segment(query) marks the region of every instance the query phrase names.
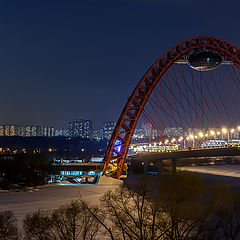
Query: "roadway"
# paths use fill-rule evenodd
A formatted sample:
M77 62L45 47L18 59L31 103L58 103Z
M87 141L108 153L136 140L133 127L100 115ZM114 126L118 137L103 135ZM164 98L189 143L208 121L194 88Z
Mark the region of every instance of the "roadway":
M133 160L153 161L162 160L172 160L196 158L209 157L215 157L236 156L240 156L240 147L235 146L233 147L225 147L205 148L192 149L190 150L186 149L174 151L164 152L145 152L134 154L129 155L128 157Z

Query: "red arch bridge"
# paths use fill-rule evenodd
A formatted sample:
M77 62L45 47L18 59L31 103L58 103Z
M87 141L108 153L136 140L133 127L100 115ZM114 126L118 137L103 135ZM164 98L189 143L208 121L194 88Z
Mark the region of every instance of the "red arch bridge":
M240 134L239 110L240 92L240 49L232 44L226 41L212 37L197 37L181 42L169 50L158 59L148 70L136 86L122 111L112 135L104 159L104 163L103 175L119 179L123 170L130 144L143 141L156 142L159 144L176 144L178 151L172 154L171 159L175 159L181 154L186 155L196 154L201 157L208 156L214 153L215 155L219 150L211 150L204 148L200 150L194 150L204 146L207 142L212 141L212 147L216 147L217 143L221 142L238 141ZM220 154L225 155L239 153L238 147L232 148L232 144L231 147L222 149ZM148 157L160 158L165 157L167 153L159 153L155 155L148 153ZM193 151L187 151L183 149L190 149Z

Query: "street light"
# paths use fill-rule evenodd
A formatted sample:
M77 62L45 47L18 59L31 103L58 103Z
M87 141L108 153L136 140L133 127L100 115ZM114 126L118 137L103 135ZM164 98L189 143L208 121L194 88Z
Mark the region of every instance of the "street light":
M210 133L211 136L214 136L215 135L215 131L211 130Z
M182 135L181 138L180 136L178 140L180 143L183 139Z
M226 128L222 128L222 131L225 135L227 133L227 129Z
M235 138L234 137L233 134L235 131L236 130L232 128L230 131L231 135L231 139Z
M216 132L213 130L211 130L210 133L211 136L215 138L216 141Z
M178 141L180 144L183 140L183 147L185 150L185 140L181 135L178 140Z
M229 133L227 128L222 128L222 132L225 136L226 133L228 133L228 141L229 139Z
M194 136L192 133L190 136L189 136L192 141L193 141L192 145L193 149L195 147Z
M204 135L203 132L199 132L198 134L201 139Z

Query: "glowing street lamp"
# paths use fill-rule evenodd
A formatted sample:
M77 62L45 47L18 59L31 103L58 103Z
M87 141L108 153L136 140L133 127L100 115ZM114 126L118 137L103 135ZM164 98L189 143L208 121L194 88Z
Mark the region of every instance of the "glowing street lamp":
M216 141L216 132L213 130L211 130L210 133L211 136L215 138Z
M183 147L185 150L185 140L181 135L178 140L178 141L180 144L183 140Z
M210 133L211 136L214 136L215 135L215 131L211 130Z
M198 134L201 139L204 135L203 132L199 132Z
M228 133L228 141L229 139L229 133L227 128L222 128L222 132L224 135Z
M226 128L222 128L222 131L225 135L227 133L227 129Z
M237 127L239 133L238 134L238 138L240 138L240 126Z
M230 131L231 135L231 139L235 138L234 137L233 134L235 131L236 130L232 128Z
M189 136L192 141L192 145L194 149L195 145L194 139L195 139L193 134L192 134Z
M178 140L180 143L183 139L183 137L180 137Z

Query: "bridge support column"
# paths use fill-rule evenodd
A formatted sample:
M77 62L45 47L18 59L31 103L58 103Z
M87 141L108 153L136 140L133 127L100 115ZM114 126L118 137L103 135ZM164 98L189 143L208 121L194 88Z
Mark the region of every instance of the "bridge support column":
M144 161L146 162L142 162L143 167L143 171L145 174L148 170L149 166L148 162Z
M98 179L97 184L100 185L122 185L123 183L123 181L118 179L115 179L111 177L103 176L99 176Z
M156 160L158 161L154 161L155 169L157 171L160 173L161 173L163 169L162 164L162 160Z
M172 163L172 174L176 174L176 159L171 159Z

